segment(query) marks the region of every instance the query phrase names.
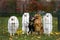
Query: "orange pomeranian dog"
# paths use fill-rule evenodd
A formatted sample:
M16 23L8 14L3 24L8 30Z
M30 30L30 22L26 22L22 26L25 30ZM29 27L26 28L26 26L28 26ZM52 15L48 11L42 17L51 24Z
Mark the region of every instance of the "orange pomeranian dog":
M35 20L34 21L35 32L39 34L42 34L43 32L42 22L42 18L40 14L35 14L34 17Z

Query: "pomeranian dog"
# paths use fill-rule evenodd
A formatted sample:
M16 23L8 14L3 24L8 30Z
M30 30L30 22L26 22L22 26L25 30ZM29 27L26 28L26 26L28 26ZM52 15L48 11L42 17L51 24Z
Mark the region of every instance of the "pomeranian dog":
M27 34L28 36L29 29L28 25L29 27L29 13L24 13L22 17L22 32L23 30L22 34L28 33Z
M11 16L8 21L8 31L10 34L10 36L14 35L16 32L19 26L19 22L16 16Z
M46 14L43 18L43 24L44 34L48 34L50 36L51 31L52 33L52 17L51 13L46 13Z
M34 24L34 18L35 17L31 16L29 18L29 34L31 34L35 31Z
M35 32L39 34L42 34L43 32L42 20L42 18L40 14L35 14L34 17L34 22Z

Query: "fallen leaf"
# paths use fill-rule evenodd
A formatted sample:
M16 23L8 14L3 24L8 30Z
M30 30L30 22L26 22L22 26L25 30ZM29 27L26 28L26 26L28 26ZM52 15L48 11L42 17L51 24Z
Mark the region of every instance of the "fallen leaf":
M40 38L42 37L38 37L36 38Z

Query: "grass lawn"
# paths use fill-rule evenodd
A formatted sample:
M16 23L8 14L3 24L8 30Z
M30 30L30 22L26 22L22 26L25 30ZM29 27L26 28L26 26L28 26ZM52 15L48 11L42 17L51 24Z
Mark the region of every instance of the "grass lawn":
M14 38L11 39L16 40L60 40L60 35L58 35L54 34L49 37L50 36L44 35L28 35L28 37L25 33L25 35L18 35L20 36L16 35L12 37ZM10 36L9 38L9 35L7 27L8 19L10 17L0 17L0 40L9 40ZM53 16L53 32L57 32L58 31L57 28L58 27L57 18L54 18ZM22 21L20 16L19 18L18 16L19 22L20 26L19 24L19 29L20 31L22 26L21 21Z

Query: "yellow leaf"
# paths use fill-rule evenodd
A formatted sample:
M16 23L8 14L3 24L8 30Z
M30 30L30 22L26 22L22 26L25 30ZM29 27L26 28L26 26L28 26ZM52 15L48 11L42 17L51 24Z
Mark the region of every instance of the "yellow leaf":
M16 33L19 35L22 34L22 30L18 30Z
M51 32L50 34L55 34Z
M42 37L38 37L36 38L40 38Z

